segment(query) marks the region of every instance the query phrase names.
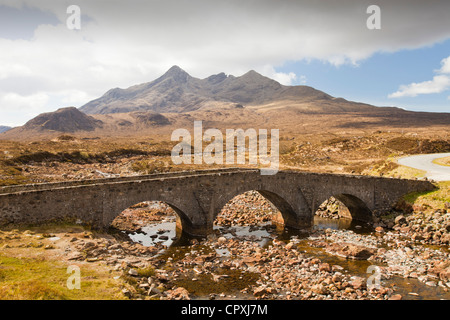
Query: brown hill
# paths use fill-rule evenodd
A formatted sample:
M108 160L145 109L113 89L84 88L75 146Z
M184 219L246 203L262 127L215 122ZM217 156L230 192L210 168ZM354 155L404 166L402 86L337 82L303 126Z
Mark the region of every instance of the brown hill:
M74 107L67 107L65 108L61 108L54 112L45 113L41 114L27 122L23 127L24 129L31 130L49 130L63 132L92 131L96 128L101 126L101 122L85 114Z
M61 108L54 112L43 113L28 121L25 125L11 129L6 132L2 133L0 137L4 139L19 137L23 136L27 137L35 135L40 136L53 133L60 133L90 132L102 127L102 122L92 117L85 114L74 107L68 107L64 108Z

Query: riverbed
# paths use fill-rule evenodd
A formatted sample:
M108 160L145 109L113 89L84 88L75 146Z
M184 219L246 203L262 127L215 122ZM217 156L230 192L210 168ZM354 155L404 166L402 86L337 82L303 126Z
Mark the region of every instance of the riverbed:
M284 266L283 272L294 273L277 280L275 272L263 268L264 262L251 262L256 252L268 251L276 259L280 251L275 251L279 246L293 243L303 259L310 259L313 263L308 265L308 272L317 268L331 268L346 277L371 281L378 279L382 287L391 289L394 295L400 296L404 300L427 300L450 299L450 283L446 283L425 273L411 276L411 270L430 267L434 261L430 260L430 266L426 266L428 261L415 259L414 255L425 254L445 261L448 257L448 250L444 247L430 248L421 244L413 244L393 233L378 233L369 225L345 219L329 219L316 217L312 228L308 230L297 230L286 228L267 222L243 226L214 226L214 233L206 238L192 238L182 233L177 233L175 226L175 217L171 216L160 222L150 224L144 227L140 231L128 234L132 240L146 246L158 245L162 249L158 254L170 265L183 264L187 270L173 272L177 284L191 291L193 299L249 299L255 297L254 291L260 288L277 288L268 290L264 297L272 299L304 298L304 295L291 293L298 283L291 284L296 279L302 279L294 274L305 272L304 268ZM327 251L327 245L340 242L351 243L373 249L378 260L356 259L340 256ZM218 275L193 263L194 268L186 262L186 257L208 257L208 255L221 258L221 265L213 272L221 272L226 269L226 274ZM338 297L331 291L315 291L310 298L332 299ZM321 281L329 281L325 272L322 276L320 272L314 274L314 285L321 285ZM357 289L348 298L375 298ZM382 270L378 276L370 266L379 266ZM228 245L216 245L219 239ZM283 281L291 281L289 285L284 286ZM202 263L207 263L208 258L203 258ZM400 261L398 257L403 255L404 259ZM239 249L240 244L246 249ZM286 258L279 261L286 262ZM217 292L219 284L221 289ZM262 277L263 281L257 279Z

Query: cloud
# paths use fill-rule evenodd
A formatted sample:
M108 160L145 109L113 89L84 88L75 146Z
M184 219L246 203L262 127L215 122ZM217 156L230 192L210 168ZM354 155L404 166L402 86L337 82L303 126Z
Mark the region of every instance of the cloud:
M39 93L28 96L21 96L15 93L8 93L0 95L0 101L1 105L11 109L18 109L23 111L25 109L37 109L45 105L48 101L48 96L43 93Z
M2 117L2 125L7 125L14 126L18 124L16 119L24 117L28 119L37 115L45 110L46 106L49 101L49 96L45 93L41 92L27 96L22 96L12 92L7 93L0 93L0 105Z
M276 71L273 66L267 65L260 69L261 74L262 74L284 85L292 85L295 80L297 79L297 75L295 73L291 72L287 73L279 72Z
M414 83L407 85L402 85L398 91L393 93L388 96L390 98L411 97L415 97L421 94L429 94L440 93L450 89L450 77L443 75L433 76L433 80L418 83Z
M394 52L398 50L419 48L450 38L450 1L386 0L341 0L303 1L280 0L214 1L210 0L120 1L116 0L102 1L77 0L82 13L81 30L68 30L66 24L68 2L52 0L0 0L0 4L25 11L28 18L34 9L40 17L43 12L52 17L52 23L39 24L30 39L0 38L0 94L14 93L25 98L42 93L49 97L46 107L54 109L68 105L80 106L88 101L81 100L95 98L115 87L125 87L153 80L174 65L178 65L195 77L203 78L215 73L223 72L237 76L253 69L284 84L303 83L305 79L291 72L276 71L287 62L317 59L334 65L357 64L377 52ZM367 6L377 3L381 8L382 30L367 30ZM5 115L5 109L0 104L0 120ZM18 118L18 122L27 120L24 116ZM450 68L446 61L442 70ZM439 77L434 82L443 81Z
M437 71L440 73L450 74L450 56L441 61L441 65L442 65L441 69Z
M422 82L418 83L412 83L408 85L401 85L398 91L388 95L388 98L415 97L421 94L432 94L441 93L450 89L450 56L441 61L441 68L436 71L439 75L434 76L432 80Z

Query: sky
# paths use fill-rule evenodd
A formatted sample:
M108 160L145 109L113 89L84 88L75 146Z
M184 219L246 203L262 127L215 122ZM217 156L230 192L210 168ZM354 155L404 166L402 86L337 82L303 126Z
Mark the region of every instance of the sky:
M172 66L177 65L194 77L203 78L222 72L236 76L254 70L285 85L308 85L334 96L380 106L394 106L415 111L450 112L450 1L442 0L421 1L415 0L144 0L119 1L115 0L0 0L0 125L19 126L42 112L48 112L69 106L79 107L116 87L124 88L156 79Z

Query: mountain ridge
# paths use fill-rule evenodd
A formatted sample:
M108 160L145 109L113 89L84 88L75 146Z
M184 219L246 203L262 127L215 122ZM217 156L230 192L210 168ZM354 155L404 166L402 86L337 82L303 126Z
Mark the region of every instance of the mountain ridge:
M222 72L202 79L195 78L177 66L173 66L165 74L150 82L138 84L125 89L115 88L108 90L103 96L91 101L79 108L71 107L61 108L54 112L44 113L27 122L24 126L14 128L0 134L0 139L36 139L68 133L83 135L87 137L106 137L154 135L169 136L174 129L192 127L194 121L202 121L205 127L222 129L233 128L278 128L286 134L320 134L327 130L347 131L374 130L398 128L447 128L450 124L450 113L433 113L409 111L394 107L379 107L335 97L308 86L285 86L252 70L239 77L228 75Z
M257 105L272 102L284 98L300 101L311 101L319 99L328 100L334 98L321 91L308 86L284 86L276 81L251 70L241 76L237 77L223 73L215 74L203 79L199 79L191 76L178 66L173 66L165 73L153 81L139 84L124 89L116 88L109 90L102 96L87 103L78 109L87 114L105 114L138 111L173 112L179 113L197 110L210 103L219 102L226 104L234 103L250 105Z

